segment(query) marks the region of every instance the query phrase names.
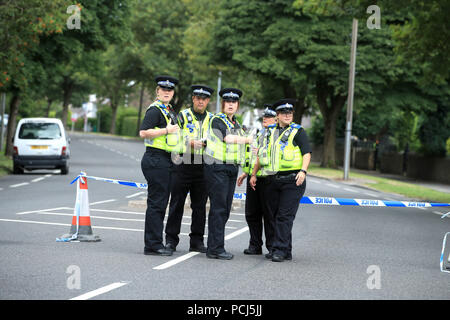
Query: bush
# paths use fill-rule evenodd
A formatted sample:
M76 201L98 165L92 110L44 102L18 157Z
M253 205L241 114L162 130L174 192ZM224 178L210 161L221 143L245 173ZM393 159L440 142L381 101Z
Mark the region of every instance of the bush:
M122 118L120 128L119 134L125 136L136 136L137 124L138 117L136 116L126 116Z
M446 142L446 150L447 156L450 156L450 137L449 137Z

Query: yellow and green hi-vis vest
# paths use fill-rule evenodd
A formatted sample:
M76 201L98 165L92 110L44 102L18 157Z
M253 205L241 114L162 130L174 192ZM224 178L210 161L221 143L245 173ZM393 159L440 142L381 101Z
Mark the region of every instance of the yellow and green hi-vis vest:
M228 120L227 116L223 113L219 113L210 118L207 134L207 144L205 149L205 153L210 156L224 163L235 164L240 164L244 162L246 144L228 144L223 141L223 137L218 137L214 131L215 131L212 127L212 123L215 118L217 118L224 122L228 129L231 130L235 129L234 125ZM244 137L244 133L241 128L233 133Z
M247 145L245 158L245 162L243 165L243 172L248 173L246 174L251 175L253 171L254 167L256 163L257 155L253 154L252 150L253 148L257 148L258 149L262 147L268 131L268 129L264 128L260 131L259 131L254 140L252 144L253 145ZM267 175L263 166L259 170L256 175L258 177L262 177Z
M186 148L182 138L181 130L177 131L179 132L174 133L170 133L166 135L162 135L152 139L146 138L144 141L145 146L163 150L170 153L171 152L181 153L185 152ZM170 115L166 107L161 101L157 100L149 106L147 110L152 107L156 108L161 112L165 119L167 124L169 124L171 119L170 120ZM162 128L156 127L153 129L160 129Z
M213 114L207 111L204 111L207 113L200 128L200 121L197 120L193 113L191 108L183 110L180 114L183 118L183 123L182 128L183 134L183 138L185 141L194 140L201 140L206 138L207 132L209 126L210 120L213 116ZM203 149L198 149L190 148L191 154L203 155Z
M260 148L259 153L260 165L265 168L265 170L271 173L275 173L285 171L300 170L302 166L303 157L299 146L294 146L293 141L296 134L301 127L299 124L291 123L287 129L285 129L281 135L276 134L277 130L276 125L270 126L270 137L264 142L263 147Z

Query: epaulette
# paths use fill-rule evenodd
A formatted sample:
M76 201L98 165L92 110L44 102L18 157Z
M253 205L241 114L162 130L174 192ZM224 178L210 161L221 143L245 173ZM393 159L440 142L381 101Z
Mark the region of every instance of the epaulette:
M290 126L295 129L299 129L302 128L301 125L295 123L291 123Z

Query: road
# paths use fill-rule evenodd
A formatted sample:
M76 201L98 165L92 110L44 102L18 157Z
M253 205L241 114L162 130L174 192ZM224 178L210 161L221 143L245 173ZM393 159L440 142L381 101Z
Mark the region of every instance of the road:
M28 299L47 300L88 299L92 300L129 299L253 300L350 299L450 299L450 274L440 272L439 261L443 235L450 230L450 220L440 218L449 209L387 208L305 205L300 206L293 228L293 260L280 263L271 262L262 256L245 256L242 251L247 247L249 237L242 206L234 208L227 226L226 249L236 256L230 262L207 259L204 254L193 254L188 252L190 212L186 212L183 222L181 242L172 257L143 256L143 235L145 208L130 207L130 201L146 199L143 190L92 180L88 181L91 216L94 233L101 237L101 242L93 243L74 242L65 244L54 240L69 231L75 202L76 186L68 184L81 171L85 171L88 175L141 182L146 182L139 167L144 148L141 141L89 134L71 134L71 155L69 176L60 175L57 171L34 171L0 178L0 299ZM396 196L309 176L305 195L353 198L403 200Z

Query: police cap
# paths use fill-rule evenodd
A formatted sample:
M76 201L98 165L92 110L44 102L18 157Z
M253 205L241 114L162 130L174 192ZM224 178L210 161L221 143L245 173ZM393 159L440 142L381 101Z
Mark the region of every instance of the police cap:
M234 88L225 88L221 90L220 90L219 94L221 98L225 101L239 101L239 100L242 95L242 91L238 89Z
M192 96L196 96L204 98L210 98L212 94L214 91L214 89L204 85L193 85L191 86L192 92Z
M164 75L160 76L157 76L155 79L156 82L159 87L171 90L174 90L175 87L178 83L178 79L175 78L170 76Z
M272 104L264 104L265 109L264 110L262 116L265 117L276 117L276 113L274 109Z
M273 106L276 112L283 112L289 111L293 112L295 103L296 101L295 99L291 99L287 98L285 99L281 99L274 103Z

